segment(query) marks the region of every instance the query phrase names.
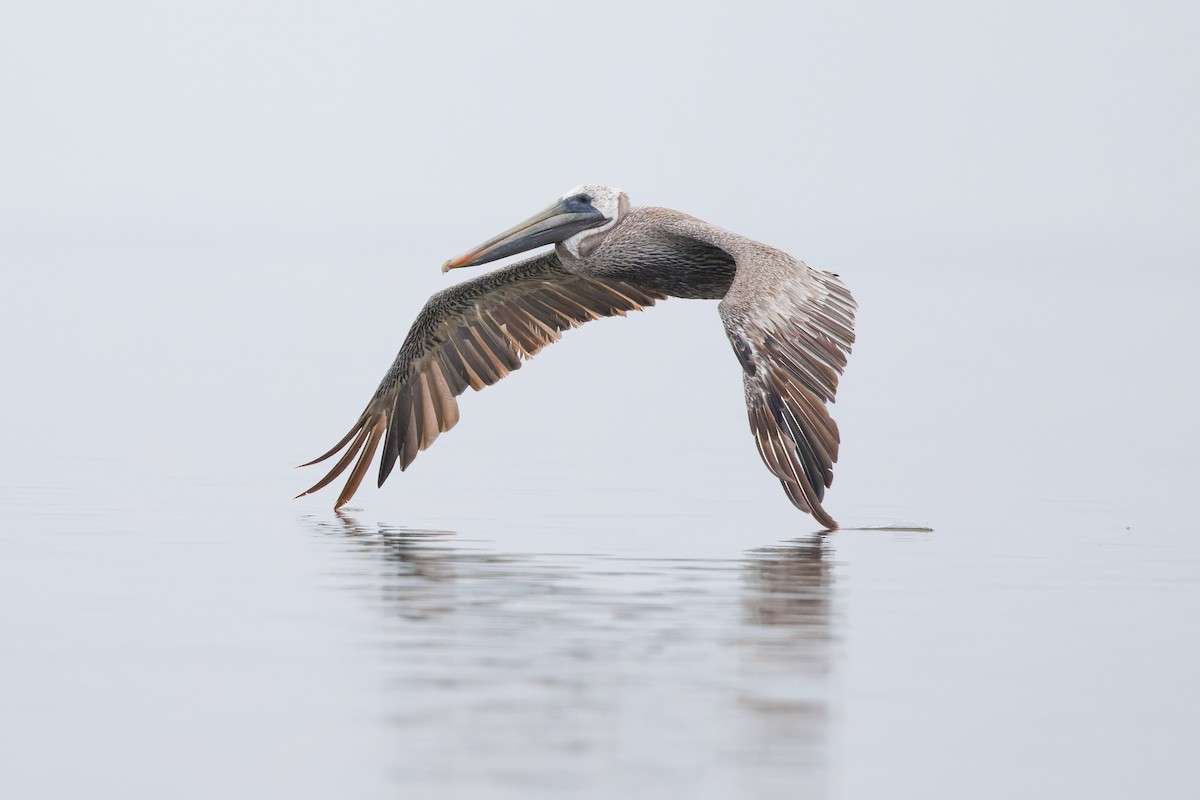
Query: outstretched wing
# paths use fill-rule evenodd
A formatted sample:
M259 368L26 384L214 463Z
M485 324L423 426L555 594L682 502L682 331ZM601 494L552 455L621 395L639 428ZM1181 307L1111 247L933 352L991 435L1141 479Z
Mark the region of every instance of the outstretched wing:
M456 398L469 387L478 390L493 384L521 366L521 362L560 338L561 332L591 320L642 309L666 297L627 282L581 276L566 271L553 251L462 283L434 295L420 312L389 371L351 430L328 452L303 466L318 463L346 449L328 473L300 496L318 491L337 478L358 457L334 508L346 504L360 485L378 448L382 445L378 484L382 485L398 461L402 471L443 432L454 426L460 418Z
M752 297L736 296L744 272L755 270L754 265L739 263L734 285L720 309L726 332L743 366L746 401L750 422L762 459L781 482L791 502L832 530L838 525L821 506L825 489L831 485L840 439L838 428L825 404L834 401L837 385L853 341L854 299L834 274L816 271L797 261L789 274L773 276L769 289Z
M779 480L792 503L830 529L837 529L837 522L821 507L825 489L831 485L840 439L838 428L825 406L832 401L854 339L855 302L846 286L832 273L814 270L787 254L691 218L682 218L671 225L675 233L723 250L732 257L737 268L733 283L718 307L727 333L744 371L745 397L751 426L762 460Z

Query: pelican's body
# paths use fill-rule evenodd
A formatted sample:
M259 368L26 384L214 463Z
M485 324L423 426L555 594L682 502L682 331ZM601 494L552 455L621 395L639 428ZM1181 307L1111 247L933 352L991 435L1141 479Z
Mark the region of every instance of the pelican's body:
M477 265L553 242L554 249L435 293L418 316L394 362L354 427L322 460L351 445L329 473L304 494L323 488L358 459L335 506L344 505L358 488L378 448L382 445L378 484L382 484L398 460L402 470L440 434L458 421L457 394L494 383L569 329L592 319L639 310L667 297L720 299L719 313L743 370L748 413L760 454L793 503L832 530L838 526L820 505L830 481L839 443L838 428L827 412L852 344L855 302L835 274L814 270L785 253L666 208L632 207L623 191L590 184L570 191L545 211L444 265L444 269Z

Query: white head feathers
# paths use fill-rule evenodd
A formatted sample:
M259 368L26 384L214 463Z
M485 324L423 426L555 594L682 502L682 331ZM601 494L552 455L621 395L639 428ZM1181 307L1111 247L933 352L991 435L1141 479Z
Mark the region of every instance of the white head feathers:
M596 184L585 184L573 188L562 195L563 200L584 196L590 199L590 205L605 216L607 220L604 224L578 232L561 243L577 259L580 255L580 244L586 239L603 233L612 228L619 220L621 216L629 207L628 195L619 188Z

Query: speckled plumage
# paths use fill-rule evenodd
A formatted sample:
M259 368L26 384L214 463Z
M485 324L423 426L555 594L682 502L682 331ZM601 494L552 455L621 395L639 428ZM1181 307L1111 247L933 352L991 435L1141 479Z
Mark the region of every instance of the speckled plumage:
M392 366L350 432L315 464L350 446L325 477L304 494L322 489L356 461L336 506L344 505L357 490L378 448L382 447L378 483L382 484L398 461L402 469L459 419L456 398L469 386L477 390L498 381L568 329L590 320L641 309L667 297L720 299L719 311L735 353L743 367L747 410L760 454L793 503L830 529L838 526L820 505L838 455L839 432L825 405L832 401L853 340L855 302L835 274L814 270L785 253L666 208L631 207L624 193L605 187L579 187L612 193L604 227L572 235L548 252L487 273L434 294L415 320Z

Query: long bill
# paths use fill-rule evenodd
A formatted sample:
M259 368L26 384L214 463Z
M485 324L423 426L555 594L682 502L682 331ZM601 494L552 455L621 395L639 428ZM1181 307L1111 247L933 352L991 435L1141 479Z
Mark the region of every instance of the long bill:
M603 224L608 219L596 209L576 204L570 206L567 200L560 200L539 213L455 258L446 261L442 266L442 272L457 268L475 266L548 244L560 242L581 231Z

